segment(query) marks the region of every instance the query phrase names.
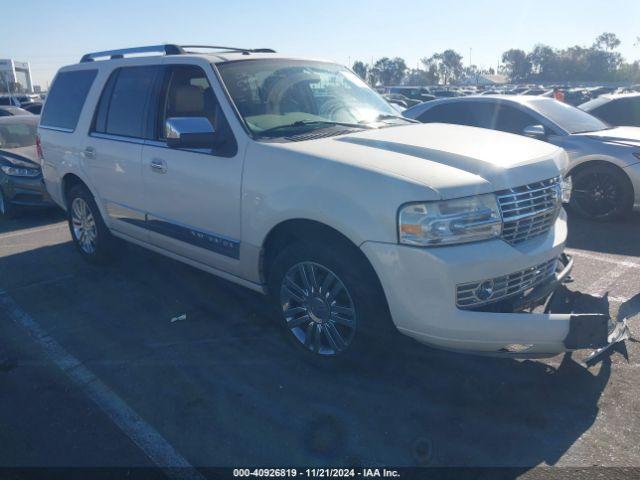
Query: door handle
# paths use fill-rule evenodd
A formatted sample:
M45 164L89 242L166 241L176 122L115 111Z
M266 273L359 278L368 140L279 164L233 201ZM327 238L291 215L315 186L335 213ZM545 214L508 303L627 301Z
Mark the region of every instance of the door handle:
M95 157L95 148L90 146L87 146L82 153L82 156L86 159L94 159Z
M165 161L160 159L152 159L150 163L150 167L154 172L159 173L166 173L167 171L167 166Z

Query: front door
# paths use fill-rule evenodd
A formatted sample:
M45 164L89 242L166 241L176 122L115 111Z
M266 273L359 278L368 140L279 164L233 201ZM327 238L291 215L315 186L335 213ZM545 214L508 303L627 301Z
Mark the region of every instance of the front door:
M144 181L145 206L150 243L180 255L230 273L237 273L239 269L240 241L240 214L242 162L237 152L236 142L220 109L210 81L203 69L198 66L182 64L166 66L159 102L156 106L156 134L154 140L142 146L142 174ZM212 148L187 149L168 148L165 140L164 127L166 119L177 117L204 117L210 121L220 139Z

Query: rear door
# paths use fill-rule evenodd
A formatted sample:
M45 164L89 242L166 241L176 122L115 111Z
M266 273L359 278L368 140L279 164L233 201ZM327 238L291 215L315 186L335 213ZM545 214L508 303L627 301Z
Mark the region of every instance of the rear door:
M161 70L161 66L152 66L136 66L119 68L113 71L104 87L93 121L90 135L85 138L81 151L86 169L92 183L95 187L107 214L107 221L112 229L138 239L147 240L143 199L143 185L141 161L142 147L145 140L149 102L159 74Z
M235 139L221 110L213 86L216 81L209 65L174 64L165 66L160 97L154 106L156 112L155 137L144 145L142 151L142 174L144 181L144 206L147 216L150 243L177 254L231 273L237 273L239 269L241 177L242 164ZM209 120L221 140L211 148L189 149L168 148L165 140L164 127L166 119L173 117L203 117Z

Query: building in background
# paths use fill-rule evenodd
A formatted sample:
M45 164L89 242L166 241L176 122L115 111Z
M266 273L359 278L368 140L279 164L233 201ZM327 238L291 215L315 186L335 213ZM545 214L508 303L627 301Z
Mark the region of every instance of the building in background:
M0 59L0 94L13 93L33 93L33 88L29 62L21 62L10 59Z

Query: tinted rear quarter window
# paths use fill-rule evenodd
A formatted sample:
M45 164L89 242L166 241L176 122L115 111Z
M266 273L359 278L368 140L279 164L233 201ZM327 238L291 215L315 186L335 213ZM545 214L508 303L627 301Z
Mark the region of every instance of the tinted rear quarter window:
M96 76L98 70L77 70L79 71L60 72L56 77L47 98L46 104L42 114L41 122L41 126L61 129L71 131L75 129L87 95Z

